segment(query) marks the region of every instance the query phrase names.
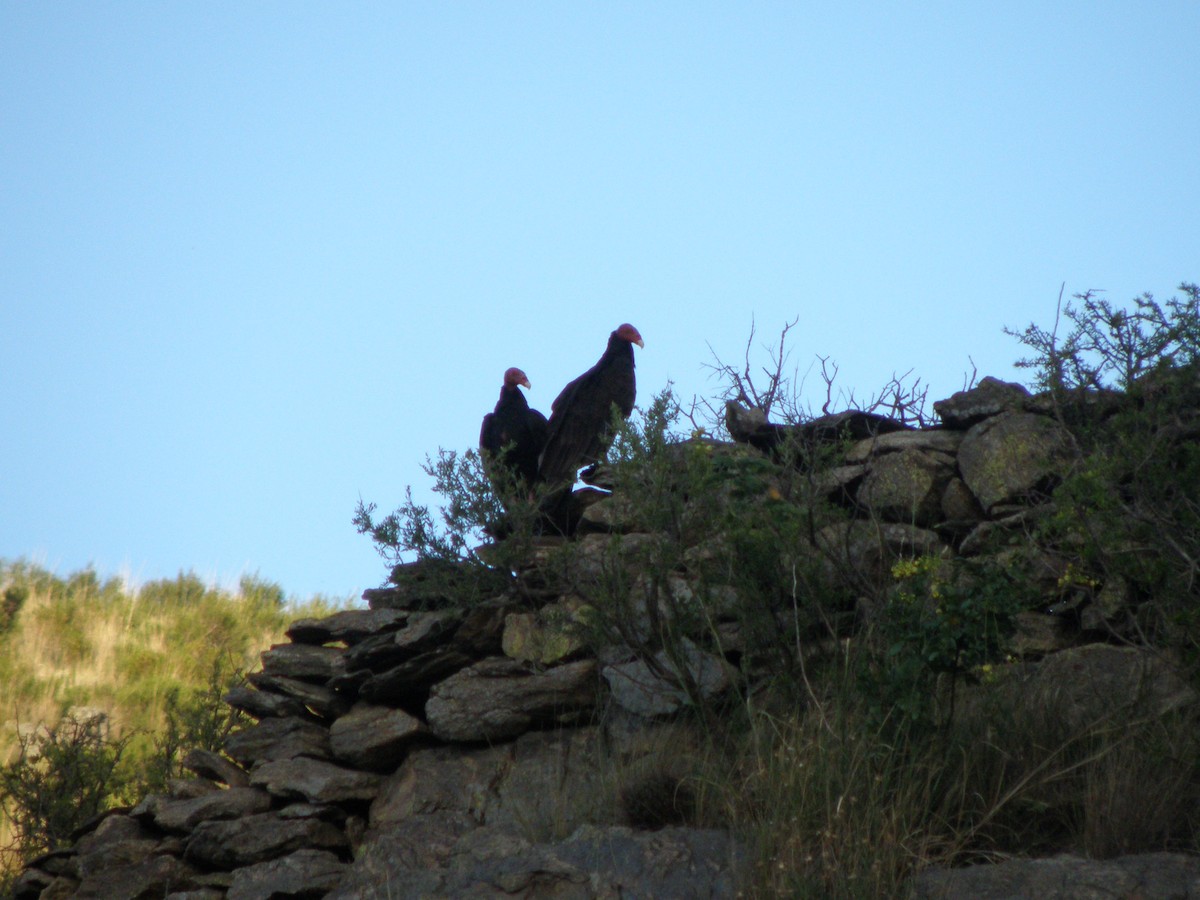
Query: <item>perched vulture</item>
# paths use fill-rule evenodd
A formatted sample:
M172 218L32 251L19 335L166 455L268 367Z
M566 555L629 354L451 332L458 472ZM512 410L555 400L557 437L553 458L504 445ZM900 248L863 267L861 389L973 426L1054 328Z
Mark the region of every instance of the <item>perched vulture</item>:
M599 459L607 448L613 403L617 405L623 416L629 417L635 402L636 390L633 345L644 346L641 334L630 324L621 324L610 336L605 352L593 367L567 385L553 402L546 441L539 465L539 478L548 483L573 482L578 469Z
M480 436L480 447L486 461L500 461L520 481L531 485L537 477L539 456L545 443L547 434L547 421L544 415L529 406L519 386L530 387L530 382L523 371L514 367L506 370L499 398L493 412L484 416Z

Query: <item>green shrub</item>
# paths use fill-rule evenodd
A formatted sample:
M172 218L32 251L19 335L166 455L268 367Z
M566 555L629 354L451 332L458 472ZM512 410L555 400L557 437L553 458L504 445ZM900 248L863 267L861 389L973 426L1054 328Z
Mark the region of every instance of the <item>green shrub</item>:
M20 610L29 596L29 588L24 585L9 585L4 588L0 600L0 635L11 628Z
M119 766L127 743L125 739L109 740L98 722L65 717L56 724L22 739L17 759L0 768L0 809L9 823L13 837L11 846L0 848L0 857L7 868L15 860L24 863L41 853L69 845L72 833L88 820L110 806L112 797L125 789L128 776Z
M952 715L956 688L962 680L976 681L981 671L1004 658L1016 613L1036 602L1027 582L994 558L945 560L924 556L898 561L891 570L896 583L887 602L883 605L871 635L873 650L864 669L864 688L879 718L921 726L935 725Z
M199 688L173 688L168 692L165 703L165 726L152 736L152 748L142 772L141 787L144 791L156 793L166 792L169 780L185 775L182 763L185 756L192 748L217 752L221 750L227 737L248 723L246 715L225 703L223 697L229 690L243 682L243 674L219 662L214 662L206 685Z
M1035 370L1037 384L1047 388L1061 421L1073 436L1074 459L1055 495L1056 514L1046 521L1038 537L1043 545L1068 558L1083 578L1110 597L1119 597L1120 612L1108 611L1110 624L1120 635L1180 650L1200 674L1200 587L1196 561L1200 558L1200 287L1186 283L1179 286L1184 295L1161 305L1148 294L1134 300L1133 309L1121 310L1090 293L1080 295L1061 313L1072 325L1064 339L1033 325L1016 336L1035 353L1018 364Z

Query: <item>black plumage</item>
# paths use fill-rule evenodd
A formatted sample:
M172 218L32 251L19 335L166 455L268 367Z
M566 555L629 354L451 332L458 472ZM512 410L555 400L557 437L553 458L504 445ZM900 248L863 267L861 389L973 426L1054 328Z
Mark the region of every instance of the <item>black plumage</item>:
M487 465L503 465L516 480L531 484L537 479L539 457L546 440L548 423L545 416L529 406L520 386L530 387L530 383L524 372L517 368L509 368L505 373L499 398L493 411L483 418L480 436L480 447Z
M539 479L551 484L572 483L579 468L599 460L603 455L611 438L612 407L615 403L624 417L631 415L636 397L636 386L633 344L643 347L643 341L637 329L628 324L622 324L610 336L605 352L593 367L567 385L554 401L548 427L548 432L539 467Z

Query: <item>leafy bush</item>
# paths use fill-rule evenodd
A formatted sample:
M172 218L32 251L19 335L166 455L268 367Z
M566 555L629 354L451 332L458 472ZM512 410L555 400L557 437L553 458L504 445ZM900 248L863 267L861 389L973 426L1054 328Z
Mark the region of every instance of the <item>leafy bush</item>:
M243 681L243 675L235 670L230 671L219 662L214 664L207 684L200 688L171 688L165 702L165 726L152 736L152 748L141 776L141 788L147 792L157 793L166 792L169 780L185 775L182 764L185 754L194 749L220 752L228 736L248 724L247 716L224 702L223 695Z
M993 558L945 560L924 556L898 561L891 570L896 582L890 598L881 610L872 635L879 643L864 670L866 695L873 698L877 717L917 725L939 724L938 702L944 692L949 697L940 717L946 719L953 715L955 688L963 680L976 680L982 668L1003 659L1016 613L1034 602L1027 581Z
M12 625L16 617L29 595L29 589L23 585L10 585L5 587L0 597L0 633L7 631Z
M1093 291L1075 295L1076 304L1060 308L1050 332L1033 323L1020 332L1004 329L1031 350L1034 355L1017 361L1016 366L1035 370L1034 382L1039 388L1057 391L1106 388L1114 385L1123 390L1133 389L1140 378L1151 371L1190 366L1200 360L1200 286L1184 282L1178 287L1184 296L1167 300L1165 309L1148 293L1133 300L1134 309L1119 309ZM1059 327L1064 316L1072 325L1065 337L1059 339Z
M1073 436L1075 458L1056 494L1056 515L1047 521L1039 537L1043 544L1068 557L1081 575L1107 596L1118 598L1122 612L1109 622L1119 634L1181 649L1200 675L1200 582L1196 562L1200 557L1200 287L1186 283L1179 286L1184 295L1161 305L1148 294L1135 299L1132 310L1120 310L1091 293L1080 295L1061 312L1072 326L1064 339L1033 324L1016 336L1035 353L1018 364L1035 370L1037 383L1047 388L1061 420Z
M0 811L10 824L12 840L9 846L0 848L0 868L10 867L13 860L24 863L41 853L68 845L73 832L85 822L108 807L112 797L127 788L129 775L119 767L128 739L109 740L97 720L80 720L67 716L51 727L40 729L21 739L17 759L0 768Z

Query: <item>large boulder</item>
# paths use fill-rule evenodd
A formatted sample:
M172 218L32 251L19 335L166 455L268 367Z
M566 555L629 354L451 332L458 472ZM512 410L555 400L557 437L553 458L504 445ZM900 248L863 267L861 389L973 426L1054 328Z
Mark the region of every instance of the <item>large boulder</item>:
M596 664L594 660L584 660L539 671L507 657L495 657L482 660L434 686L424 710L431 731L436 737L449 741L490 741L513 737L533 727L578 719L578 714L594 706L597 694Z
M1071 441L1064 428L1051 418L1030 413L1010 412L987 419L969 430L959 448L958 463L963 480L988 513L1002 505L1027 502L1030 498L1046 492L1062 477Z
M953 459L933 451L913 448L885 454L874 459L857 493L857 499L873 517L886 521L925 527L932 526L942 519L942 495L954 474Z
M984 376L977 385L956 393L949 398L933 403L934 411L948 428L966 429L986 419L1004 412L1023 408L1030 397L1029 391L1020 384L1002 381L990 376Z
M351 766L372 771L393 771L406 752L427 730L421 721L401 710L359 701L348 714L335 721L330 729L331 750L335 758Z
M629 712L646 717L666 716L677 712L695 700L708 700L728 690L732 683L727 665L716 655L701 650L686 639L680 642L679 660L674 659L664 651L660 651L650 660L634 658L605 666L602 673L617 704ZM689 687L697 696L689 696Z

